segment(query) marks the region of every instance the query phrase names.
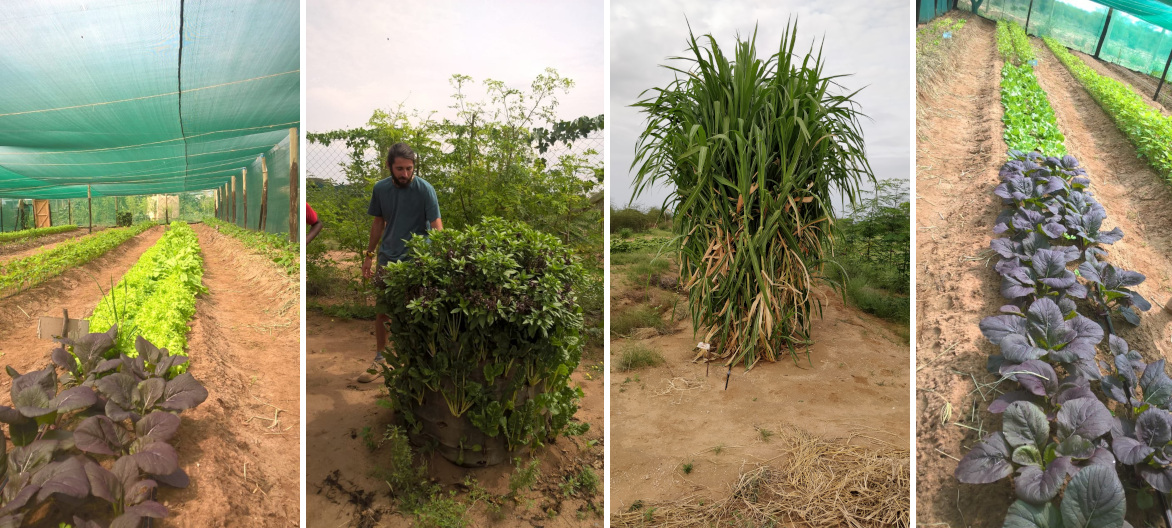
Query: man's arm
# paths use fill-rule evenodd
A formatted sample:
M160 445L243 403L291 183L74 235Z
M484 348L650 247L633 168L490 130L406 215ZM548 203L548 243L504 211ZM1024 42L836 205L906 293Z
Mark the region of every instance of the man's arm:
M371 268L373 258L377 247L381 240L382 234L385 228L385 220L381 217L374 217L369 237L368 246L364 255L362 271L364 278L369 279L373 278L373 272Z
M430 223L430 228L433 230L443 230L442 219L440 218L436 218L435 220Z
M318 219L318 223L312 224L310 231L306 235L307 240L306 241L307 244L313 241L316 236L320 233L324 226L324 222Z

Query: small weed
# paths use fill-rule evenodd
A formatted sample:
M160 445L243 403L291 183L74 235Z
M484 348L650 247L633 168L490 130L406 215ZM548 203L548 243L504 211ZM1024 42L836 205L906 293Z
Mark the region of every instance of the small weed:
M722 453L724 449L724 444L719 444L712 448L713 454L718 455Z
M362 441L369 451L375 451L381 446L382 440L381 438L375 438L375 437L370 426L366 426L362 428L361 433Z
M531 459L529 465L523 465L521 458L515 458L515 470L509 479L509 497L516 497L518 491L531 489L536 482L540 474L538 466L539 462L536 458Z
M585 422L571 422L565 427L564 435L568 437L573 436L580 436L586 433L590 428L590 424Z
M693 470L694 466L693 462L689 461L681 465L681 469L685 475L690 474Z
M770 430L762 428L758 428L759 434L763 442L768 442L770 437L774 435L774 432Z
M662 365L666 360L659 351L642 344L636 344L623 350L616 365L620 371L629 371L635 369ZM634 380L638 382L638 376Z

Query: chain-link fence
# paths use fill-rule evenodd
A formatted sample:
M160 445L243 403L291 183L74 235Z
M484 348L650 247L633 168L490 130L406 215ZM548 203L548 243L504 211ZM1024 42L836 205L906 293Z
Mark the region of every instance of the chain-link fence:
M338 182L346 182L345 167L352 162L349 149L343 141L337 141L329 145L307 142L305 158L307 177L326 179ZM562 143L555 144L538 157L545 159L548 166L553 167L561 155L570 154L583 158L588 166L602 168L604 158L604 138L599 136L579 139L568 146ZM369 148L364 157L364 161L374 161L383 154ZM579 170L579 176L593 178L595 173L588 169ZM427 174L421 174L426 180Z

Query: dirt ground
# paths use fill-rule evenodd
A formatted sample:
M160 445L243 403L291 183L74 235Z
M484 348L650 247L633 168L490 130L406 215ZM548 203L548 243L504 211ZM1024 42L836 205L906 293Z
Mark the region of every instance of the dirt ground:
M292 526L299 525L299 290L296 283L262 257L251 254L238 242L196 223L205 269L204 283L209 292L197 300L197 313L188 336L191 372L209 388L209 398L203 405L182 415L183 423L175 442L181 465L191 477L190 488L160 490L159 498L170 510L166 526ZM40 315L59 315L61 307L69 308L71 317L87 317L102 296L97 283L108 289L111 280L116 282L163 233L162 226L144 232L101 258L0 302L0 361L23 372L46 366L52 342L36 338L36 318ZM10 378L0 376L0 403L9 403ZM271 429L274 407L281 408L276 428Z
M84 227L72 231L39 237L29 240L4 244L0 244L0 262L8 261L26 257L52 248L64 241L88 235L89 231ZM95 233L105 229L101 227L95 227L93 231Z
M725 391L726 369L720 363L704 364L692 363L700 336L693 336L690 321L680 314L673 334L661 335L653 329L633 329L631 339L612 339L611 408L611 469L610 506L612 514L638 507L690 499L712 500L728 495L741 474L779 459L779 446L770 436L785 429L801 429L824 439L874 447L891 445L910 450L909 348L893 324L843 304L842 299L827 289L817 292L823 297L824 315L812 325L811 367L803 352L798 366L787 356L773 364L763 362L748 373L734 366ZM613 366L626 348L642 344L660 352L667 361L662 366L620 371ZM612 266L611 311L613 315L641 301L645 296L627 282L622 266ZM686 306L686 294L676 292L681 310Z
M988 485L962 485L952 476L958 460L984 436L969 428L1000 430L1000 418L984 410L995 395L976 392L974 380L989 384L995 377L985 372L986 357L995 349L979 334L979 320L996 313L1003 301L988 247L1000 202L991 192L999 182L997 172L1006 159L999 89L1001 62L995 50L995 23L964 12L952 13L970 20L957 39L961 65L940 97L917 101L917 270L916 331L917 520L919 526L1000 526L1014 495L1008 480ZM1172 216L1170 187L1142 160L1118 129L1039 39L1032 39L1039 58L1038 82L1048 94L1069 151L1086 169L1096 195L1109 214L1103 228L1121 227L1126 236L1108 249L1111 263L1143 273L1148 279L1136 289L1156 307L1144 314L1139 328L1120 328L1120 335L1150 360L1172 354L1172 315L1159 309L1172 297Z
M308 525L318 527L412 527L415 518L398 510L386 483L375 475L389 467L387 448L371 451L363 441L364 428L380 435L394 419L394 413L375 403L387 393L379 378L368 384L359 384L354 379L369 366L374 356L374 321L333 318L310 309L306 315L306 400L308 420L306 427L306 503ZM587 466L602 480L603 474L603 392L601 360L586 360L586 353L571 381L585 392L574 420L590 423L589 432L579 437L563 437L538 451L540 476L536 485L516 502L505 504L499 517L489 514L482 502L470 507L465 517L470 526L519 527L602 527L603 485L592 496L566 495L558 485ZM435 453L426 456L430 477L467 504L468 489L461 484L469 476L492 495L506 494L513 466L505 464L482 469L460 469ZM331 299L310 298L324 305L335 304Z

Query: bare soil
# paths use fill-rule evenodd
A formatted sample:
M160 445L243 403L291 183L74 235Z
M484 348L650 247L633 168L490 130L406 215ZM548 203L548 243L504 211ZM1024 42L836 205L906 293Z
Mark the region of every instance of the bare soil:
M988 485L962 485L953 476L957 461L992 430L1000 430L1000 418L985 411L996 393L978 391L975 384L996 381L985 369L986 357L996 349L981 336L977 323L983 318L995 314L1003 301L989 246L994 221L1001 205L991 191L999 183L997 172L1006 159L999 89L1001 62L995 50L995 23L960 11L953 12L970 20L962 31L968 35L958 50L961 66L939 98L917 101L917 273L916 324L917 519L918 525L999 527L1014 496L1008 480ZM1033 40L1040 64L1036 70L1041 87L1047 91L1069 151L1086 169L1096 196L1109 213L1104 228L1121 227L1126 236L1108 249L1111 263L1146 274L1148 280L1136 289L1156 307L1143 315L1143 322L1137 329L1117 325L1121 336L1151 360L1172 354L1172 314L1159 310L1172 296L1172 210L1172 191L1135 151L1113 123L1039 39Z
M171 509L166 526L295 526L299 524L299 290L296 283L262 257L250 253L241 243L196 223L205 268L204 283L209 291L198 299L188 346L192 373L209 388L209 399L199 407L182 415L183 423L175 442L181 465L191 477L190 488L160 490L158 499ZM99 259L0 302L0 357L22 372L46 366L52 342L36 339L36 318L40 315L59 315L61 307L69 308L71 317L87 317L103 295L94 280L106 286L118 280L163 233L162 226L144 232ZM10 379L0 379L0 404L9 403Z
M693 335L690 319L685 319L686 294L632 284L625 275L625 266L612 266L611 316L644 302L649 295L656 304L679 302L674 324L666 333L649 328L633 330L630 338L611 339L611 466L610 509L615 513L659 504L727 497L742 474L762 466L780 466L781 448L773 434L797 429L827 440L871 447L896 446L906 451L910 448L910 363L908 342L900 338L898 326L843 304L828 288L815 293L823 298L824 316L813 324L809 362L803 350L797 365L787 357L775 363L761 363L747 373L739 366L729 371L719 363L693 363L700 335ZM666 361L660 366L621 371L615 366L625 350L641 345L660 352Z
M14 260L27 257L33 254L51 249L62 242L90 234L88 230L84 227L72 231L39 237L28 240L0 245L0 262ZM106 228L95 227L93 231L97 232Z
M370 366L375 351L374 321L333 318L312 310L306 313L306 389L308 421L306 425L306 502L308 526L329 527L409 527L417 521L409 512L402 512L379 473L391 469L386 447L371 451L363 440L365 435L381 436L395 420L394 413L376 404L387 394L381 378L363 385L354 379ZM591 424L586 435L561 438L535 452L541 475L532 490L522 493L518 501L506 501L498 515L490 513L483 502L474 503L464 516L469 526L520 527L602 527L603 482L594 494L575 493L567 496L560 484L586 467L603 478L603 389L600 361L584 358L570 380L585 392L574 420ZM514 467L508 464L476 469L459 468L435 453L421 455L431 478L466 504L471 503L464 479L470 478L496 497L506 494ZM331 304L329 299L321 299L322 304Z

